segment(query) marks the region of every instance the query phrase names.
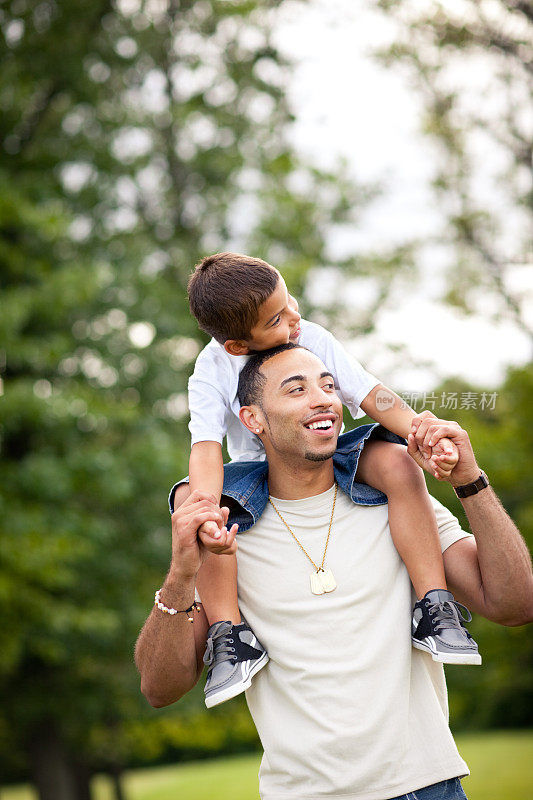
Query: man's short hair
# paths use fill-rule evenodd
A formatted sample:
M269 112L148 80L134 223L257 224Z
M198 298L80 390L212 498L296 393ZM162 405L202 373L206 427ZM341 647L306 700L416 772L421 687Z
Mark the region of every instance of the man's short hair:
M237 394L241 406L248 406L253 404L262 407L262 402L263 392L266 381L266 377L261 371L261 366L269 359L286 350L297 349L307 349L295 343L289 342L269 349L255 353L250 357L241 371L239 377Z
M229 339L246 340L250 338L251 331L257 321L259 307L275 291L279 278L277 271L270 265L261 259L230 252L223 252L206 257L197 265L188 282L188 294L190 308L200 327L222 344Z

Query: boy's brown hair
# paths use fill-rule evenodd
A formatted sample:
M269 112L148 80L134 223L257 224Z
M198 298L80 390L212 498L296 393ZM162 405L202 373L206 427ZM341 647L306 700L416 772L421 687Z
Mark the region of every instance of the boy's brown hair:
M188 282L188 294L190 308L200 327L222 344L229 339L247 340L257 320L259 307L274 291L278 282L278 272L270 265L261 259L230 252L222 252L204 258L196 267Z

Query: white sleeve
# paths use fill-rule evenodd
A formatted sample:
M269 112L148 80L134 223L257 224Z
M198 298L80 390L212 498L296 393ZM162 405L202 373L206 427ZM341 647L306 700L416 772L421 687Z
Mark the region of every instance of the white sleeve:
M224 395L224 388L230 385L226 367L221 359L217 359L213 354L205 350L198 357L193 374L189 379L188 386L188 393L190 417L189 428L191 435L191 448L196 442L211 441L222 444L227 431L227 417L229 410L229 400Z
M441 551L443 552L454 543L464 538L470 537L474 538L472 534L462 530L458 520L452 513L435 498L430 495L430 499L432 503L436 517L441 546Z
M353 358L330 332L318 325L313 325L313 342L310 348L318 355L333 375L338 393L342 402L349 410L354 419L364 415L359 408L360 404L373 388L378 385L381 381L365 370L357 360Z

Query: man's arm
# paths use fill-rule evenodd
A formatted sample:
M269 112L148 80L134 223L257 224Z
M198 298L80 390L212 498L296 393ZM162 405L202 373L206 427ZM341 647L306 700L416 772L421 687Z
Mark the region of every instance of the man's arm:
M503 508L490 486L478 494L461 500L475 539L463 539L450 546L443 554L446 577L451 589L458 600L463 602L472 610L491 620L507 626L523 625L533 621L533 582L529 552L518 530Z
M204 612L192 612L194 623L190 624L185 613L170 615L162 612L154 606L139 636L135 650L135 661L141 676L141 691L153 707L167 706L178 700L196 684L202 671L202 656L204 651L208 626ZM166 606L180 611L190 607L193 603L196 577L201 565L207 556L207 551L198 544L197 528L208 520L214 521L222 527L223 533L234 539L237 526L226 532L228 509L220 509L212 496L204 492L194 491L172 515L172 558L169 572L161 590L161 600Z
M202 671L202 655L204 650L208 625L203 608L200 613L192 611L194 623L189 622L186 614L169 615L162 612L154 606L138 638L135 649L135 661L141 676L141 691L152 706L157 708L169 705L180 699L197 683ZM177 571L170 570L161 590L161 597L166 606L180 610L190 607L194 599L194 579L186 578Z
M473 610L491 620L507 626L517 626L533 621L533 575L530 556L526 544L490 486L461 501L475 539L463 539L450 546L443 555L447 580L457 600L462 601ZM456 422L448 422L444 433L457 447L459 459L448 480L454 486L469 484L478 478L481 471L477 464L467 433ZM419 417L414 420L413 430L408 439L408 450L419 466L428 469L428 459L422 454L425 448L431 447L434 421L427 417ZM442 420L440 426L439 432L443 434Z

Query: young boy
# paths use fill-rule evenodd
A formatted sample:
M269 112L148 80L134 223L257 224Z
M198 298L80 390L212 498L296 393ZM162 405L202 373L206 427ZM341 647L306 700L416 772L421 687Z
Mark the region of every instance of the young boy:
M249 432L239 420L238 376L250 352L265 350L290 341L301 344L321 358L334 377L338 395L355 419L366 414L398 435L407 439L415 412L346 353L330 332L299 317L297 301L288 294L283 278L275 268L260 259L232 253L220 253L203 259L191 276L188 289L191 310L202 329L214 337L199 355L189 384L190 428L192 439L189 474L190 490L200 489L211 493L220 501L223 484L222 443L225 435L231 462L264 460L265 454L260 439ZM467 631L457 603L447 589L435 515L421 471L402 446L379 440L368 440L360 456L355 479L387 494L389 523L392 539L408 570L418 600L413 611L412 640L415 647L430 652L434 660L449 663L481 663L477 645ZM210 626L205 660L209 667L205 691L207 707L223 702L249 687L252 676L268 662L267 654L240 616L237 599L237 568L234 547L225 546L227 530L210 521L199 528L199 538L210 552L225 555L225 559L209 556L199 572L197 586ZM453 443L433 436L431 452L435 478L448 476L458 459ZM332 422L326 419L313 423L324 427Z

